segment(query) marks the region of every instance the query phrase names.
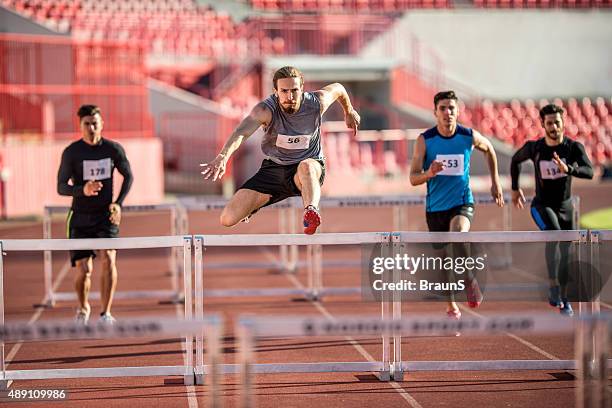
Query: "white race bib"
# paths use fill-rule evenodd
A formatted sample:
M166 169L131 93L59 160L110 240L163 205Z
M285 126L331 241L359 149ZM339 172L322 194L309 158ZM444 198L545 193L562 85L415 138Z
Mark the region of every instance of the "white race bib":
M464 154L439 154L436 156L436 160L442 162L444 165L444 169L437 175L454 176L463 176L464 172Z
M111 158L96 160L83 160L83 180L100 180L107 179L111 177Z
M539 164L541 176L542 179L555 179L562 178L567 176L567 174L562 172L558 167L553 161L541 160ZM565 158L561 160L565 163Z
M311 135L286 135L278 134L276 141L276 146L286 149L307 149L310 143Z

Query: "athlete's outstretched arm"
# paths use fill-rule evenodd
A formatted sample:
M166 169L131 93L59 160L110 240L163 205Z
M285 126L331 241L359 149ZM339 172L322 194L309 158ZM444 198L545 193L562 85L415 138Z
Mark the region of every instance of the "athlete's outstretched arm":
M593 167L584 149L584 146L579 142L574 142L574 148L575 150L572 158L574 159L573 163L568 165L568 174L574 177L580 178L593 179Z
M489 140L478 132L474 130L473 133L473 144L475 148L485 153L490 173L491 181L491 194L496 203L499 207L503 207L504 201L501 184L499 179L497 158L493 146Z
M519 180L521 163L533 157L533 142L528 140L513 156L511 162L510 170L511 178L512 200L515 206L520 209L523 209L526 201L523 191L519 186Z
M415 143L413 157L411 161L410 173L409 178L411 185L416 186L425 183L430 179L436 176L436 174L443 170L443 163L434 160L427 171L423 171L423 166L425 158L426 148L423 135L419 135Z
M249 115L244 118L232 133L224 145L220 153L211 162L199 164L205 169L201 172L206 180L212 176L212 182L221 178L225 172L227 163L232 154L238 149L244 140L250 136L261 126L270 123L271 119L271 112L262 101L252 109Z
M354 135L356 135L360 122L360 116L353 108L348 94L343 85L339 83L332 83L315 92L319 98L321 106L321 115L323 115L330 106L337 100L341 105L343 109L345 118L345 122L348 127L354 130Z

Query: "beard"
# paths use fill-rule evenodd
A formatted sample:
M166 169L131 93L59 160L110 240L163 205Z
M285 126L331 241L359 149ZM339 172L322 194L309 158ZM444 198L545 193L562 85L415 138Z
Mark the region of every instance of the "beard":
M286 105L281 105L281 109L286 113L291 114L295 113L297 110L297 103L296 105L292 105L284 106Z

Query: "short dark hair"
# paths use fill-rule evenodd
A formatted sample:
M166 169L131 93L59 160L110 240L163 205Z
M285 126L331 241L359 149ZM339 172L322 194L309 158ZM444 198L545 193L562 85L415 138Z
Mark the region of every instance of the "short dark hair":
M96 114L101 114L101 111L99 107L95 105L82 105L79 109L77 113L77 115L81 121L85 116L92 116Z
M450 90L446 91L442 91L437 93L434 97L434 108L438 108L437 107L438 102L445 99L449 99L453 100L458 101L458 98L454 91Z
M546 105L540 109L539 114L542 121L544 121L546 115L559 113L562 117L564 113L564 109L554 104L548 104Z
M274 89L277 89L277 85L278 79L291 78L300 78L301 85L303 85L304 81L302 72L296 68L291 66L286 66L279 69L274 73L273 78L273 83Z

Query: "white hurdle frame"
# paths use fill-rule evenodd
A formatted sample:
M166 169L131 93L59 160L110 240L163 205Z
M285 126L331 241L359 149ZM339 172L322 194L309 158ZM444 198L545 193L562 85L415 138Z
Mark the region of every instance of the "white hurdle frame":
M158 237L102 238L94 239L46 239L0 240L0 325L5 325L4 302L4 286L3 251L56 251L96 249L122 249L183 248L183 269L190 272L182 274L184 278L185 320L193 320L192 283L192 236L160 236ZM182 376L186 385L194 384L193 335L185 336L184 344L186 355L184 364L177 366L110 367L100 368L53 369L41 370L6 370L4 347L4 340L0 345L0 359L2 370L2 376L0 382L6 387L11 380L24 380L62 378L122 377L127 376L161 376L165 375Z
M368 244L383 244L389 242L389 233L383 232L370 232L366 233L346 233L318 234L310 236L301 234L249 234L227 235L194 235L194 250L195 288L195 318L198 319L204 315L204 299L208 292L204 290L203 248L208 247L233 246L262 246L303 245L317 247L323 245ZM199 335L196 339L196 352L195 375L197 384L204 384L204 376L211 371L204 363L203 352L203 337ZM368 367L367 371L391 366L388 361L379 367L373 363L355 363L360 367ZM222 373L237 373L238 365L221 365ZM298 289L291 289L295 293L300 293L308 297L309 293ZM389 372L380 371L381 378L389 378ZM381 311L382 318L386 318L384 306ZM285 288L280 288L276 291L281 292ZM269 371L273 372L288 372L286 371ZM389 356L388 351L385 356ZM277 369L272 366L272 370Z
M226 372L234 372L234 368L241 367L243 376L241 398L243 408L255 406L252 397L252 382L249 377L253 374L289 372L296 373L381 371L384 366L382 362L366 363L341 362L325 363L261 364L254 364L254 346L257 339L273 337L346 336L371 336L378 335L394 337L414 336L450 335L459 330L465 335L502 335L508 333L568 333L573 331L579 333L582 326L588 327L587 338L597 330L597 354L583 347L582 337L576 336L576 351L575 360L500 360L466 361L424 361L405 363L409 371L465 371L498 370L576 370L588 363L593 356L598 357L597 376L592 382L589 376L581 376L579 380L582 387L588 390L598 387L599 394L595 396L577 393L578 407L606 406L582 404L602 397L607 391L607 375L603 375L612 364L603 351L607 345L607 327L612 319L612 315L571 319L558 315L541 313L527 315L507 314L480 317L466 317L459 321L451 321L438 315L425 315L411 318L387 320L360 316L337 316L333 319L308 316L244 316L236 323L236 333L240 333L240 364L226 366Z
M392 233L392 236L397 242L404 243L416 242L421 243L464 243L469 242L492 243L523 243L536 242L569 241L579 244L578 252L587 247L589 234L588 230L572 230L570 231L516 231L494 232L405 232ZM392 363L393 368L392 373L392 377L397 380L402 380L406 367L410 366L410 362L405 362L401 360L394 360ZM498 365L490 364L488 369L496 369L497 365L500 369L505 369L506 366L502 359ZM401 336L394 338L394 344L401 344ZM573 369L574 366L572 362L568 362L565 369ZM401 300L398 306L400 319L401 317Z
M172 247L169 262L169 268L172 278L172 290L146 291L118 291L115 295L115 299L140 298L150 297L159 298L168 298L175 302L182 302L180 283L180 276L184 271L181 266L182 258L179 248ZM180 204L171 204L143 205L130 205L122 207L122 213L137 213L159 211L169 211L170 215L171 227L170 235L174 236L186 234L188 228L186 215ZM51 308L55 306L56 301L65 300L76 300L76 295L71 292L54 292L52 285L53 276L52 251L44 251L44 279L45 297L42 306ZM66 214L70 211L70 207L62 206L45 206L43 220L43 239L52 239L52 214ZM91 292L90 299L99 299L99 292Z
M324 245L359 244L381 244L381 251L388 247L393 255L399 244L409 242L427 243L456 242L512 243L531 242L569 241L577 243L579 253L588 247L590 233L584 229L572 231L517 231L495 232L405 232L379 233L349 233L319 234L311 236L283 234L249 235L199 235L194 237L194 244L196 248L196 318L204 313L203 298L207 295L203 288L203 273L201 255L202 251L199 247L210 246L246 246L269 245L307 245L311 246ZM417 363L403 361L401 355L401 335L393 335L393 358L390 357L388 339L383 334L383 360L380 366L371 366L365 371L379 371L383 380L387 372L395 380L401 380L406 369L442 369L437 365L429 366L421 362ZM453 365L454 369L471 370L540 369L552 368L557 369L576 369L574 360L548 362L536 361L515 362L509 363L504 360L495 361L458 363ZM270 366L262 369L255 367L253 372L294 372L277 370L298 370L296 372L306 372L322 369L322 365L293 365ZM401 298L395 296L392 300L392 321L402 320ZM203 375L207 373L202 360L201 344L196 350L196 373ZM389 302L382 301L381 312L383 319L389 316ZM236 367L224 366L225 373L236 372ZM348 371L357 371L363 362L346 369ZM341 370L333 363L328 369ZM591 254L591 262L597 261Z

